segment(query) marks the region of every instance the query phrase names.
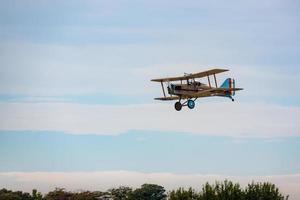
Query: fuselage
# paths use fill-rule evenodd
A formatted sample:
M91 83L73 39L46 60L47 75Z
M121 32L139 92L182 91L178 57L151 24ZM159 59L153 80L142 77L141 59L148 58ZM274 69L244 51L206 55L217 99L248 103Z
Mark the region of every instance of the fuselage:
M207 86L209 85L199 82L195 82L197 81L183 84L170 84L168 87L168 92L170 95L174 95L179 96L183 99L193 97L195 98L203 96L222 96L227 97L229 94L224 93L226 92L214 91L210 89L214 89L216 87ZM210 90L206 93L204 95L203 91L207 91L205 90Z

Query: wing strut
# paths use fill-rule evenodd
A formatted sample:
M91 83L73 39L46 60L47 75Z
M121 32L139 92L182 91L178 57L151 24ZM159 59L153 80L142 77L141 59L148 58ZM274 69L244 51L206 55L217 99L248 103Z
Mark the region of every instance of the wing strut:
M219 87L217 85L216 76L217 75L213 74L214 75L214 79L216 88Z
M164 96L165 98L166 96L164 88L163 83L161 80L161 85Z
M211 88L211 84L209 75L207 75L209 87Z

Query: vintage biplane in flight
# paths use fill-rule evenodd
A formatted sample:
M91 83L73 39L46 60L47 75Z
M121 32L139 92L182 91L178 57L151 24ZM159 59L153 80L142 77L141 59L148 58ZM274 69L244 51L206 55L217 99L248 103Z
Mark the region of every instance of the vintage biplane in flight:
M180 111L184 105L189 107L187 108L193 109L195 106L195 101L199 98L215 96L224 97L230 98L234 102L233 96L235 95L235 91L242 90L242 88L235 88L235 80L232 78L227 78L219 88L218 86L216 76L216 74L222 73L230 70L226 69L212 69L210 70L192 74L185 74L184 76L163 78L157 79L153 79L150 81L160 82L164 97L155 98L155 100L164 100L162 101L171 100L179 100L175 104L175 110ZM208 84L206 84L196 80L207 76ZM167 83L167 89L169 96L166 96L165 88L164 87L164 83ZM214 79L214 88L212 85L210 78L212 75ZM185 100L182 104L181 100Z

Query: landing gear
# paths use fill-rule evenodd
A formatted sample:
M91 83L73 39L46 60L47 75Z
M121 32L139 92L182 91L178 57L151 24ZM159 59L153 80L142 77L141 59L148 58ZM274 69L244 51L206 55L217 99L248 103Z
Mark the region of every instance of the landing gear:
M180 100L177 102L176 102L174 106L177 111L180 111L181 110L183 106L187 106L189 109L193 109L195 106L195 101L197 98L194 100L190 99L186 101L183 103L182 104Z
M179 101L175 103L175 106L174 106L177 111L180 111L182 109L182 105L180 101Z
M228 97L233 101L231 102L234 102L234 98L231 96Z
M189 99L187 102L187 105L189 109L193 109L195 106L195 102L193 100Z

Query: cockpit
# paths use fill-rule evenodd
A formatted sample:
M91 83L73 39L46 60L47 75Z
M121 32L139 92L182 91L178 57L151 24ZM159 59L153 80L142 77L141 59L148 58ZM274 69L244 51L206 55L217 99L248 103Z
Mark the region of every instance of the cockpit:
M169 84L167 88L169 93L170 94L174 94L174 91L179 90L181 90L182 86L181 88L181 85Z

